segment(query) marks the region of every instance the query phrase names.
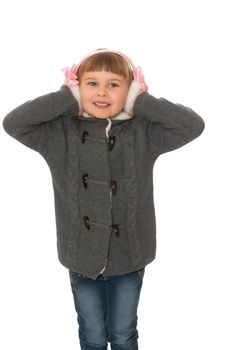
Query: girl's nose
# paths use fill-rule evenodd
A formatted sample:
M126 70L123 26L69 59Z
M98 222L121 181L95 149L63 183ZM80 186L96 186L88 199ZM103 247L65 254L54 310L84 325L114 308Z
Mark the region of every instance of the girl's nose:
M100 87L98 90L97 95L100 96L106 96L107 94L105 87Z

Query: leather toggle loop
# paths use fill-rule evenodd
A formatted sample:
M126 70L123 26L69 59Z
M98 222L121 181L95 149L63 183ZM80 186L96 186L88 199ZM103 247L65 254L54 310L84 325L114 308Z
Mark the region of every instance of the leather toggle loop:
M86 189L87 189L88 181L88 174L87 173L82 175L83 180L83 184Z
M89 224L90 221L88 216L87 216L83 217L83 219L84 223L88 230L90 230L90 222Z
M90 134L86 131L85 130L82 134L82 143L85 143L86 140L88 135Z
M115 144L116 138L116 136L110 136L109 139L108 143L109 147L109 149L111 152Z
M117 189L117 182L116 181L112 181L111 184L111 188L113 195L116 195Z
M112 232L115 233L118 238L120 233L118 225L114 224L113 226L112 224Z

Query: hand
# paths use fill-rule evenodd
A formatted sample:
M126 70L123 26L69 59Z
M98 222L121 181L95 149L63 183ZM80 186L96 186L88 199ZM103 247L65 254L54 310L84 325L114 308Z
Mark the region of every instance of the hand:
M141 84L141 92L146 91L148 90L148 86L146 84L144 75L142 71L142 69L139 65L138 67L134 69L134 74L135 80Z
M63 85L64 85L68 86L79 105L79 115L81 115L83 111L82 112L82 107L80 95L79 85L79 81L76 74L76 67L78 67L74 64L70 69L68 66L62 69L63 74L64 72L65 78Z
M69 66L68 66L62 69L62 71L64 74L66 79L65 80L63 84L63 85L67 85L69 87L75 86L79 84L79 82L76 73L76 66L74 63L73 65L70 69Z

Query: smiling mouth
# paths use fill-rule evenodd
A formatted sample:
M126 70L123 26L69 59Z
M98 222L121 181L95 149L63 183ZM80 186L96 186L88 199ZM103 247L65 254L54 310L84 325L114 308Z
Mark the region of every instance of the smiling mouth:
M104 109L110 106L110 104L104 103L93 103L97 108Z

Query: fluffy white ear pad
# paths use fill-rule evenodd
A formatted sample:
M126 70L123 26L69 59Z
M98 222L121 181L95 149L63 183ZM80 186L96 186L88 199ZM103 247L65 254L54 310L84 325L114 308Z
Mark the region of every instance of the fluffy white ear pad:
M127 98L126 103L124 109L127 112L125 113L130 113L128 112L132 111L135 100L138 95L140 91L142 86L140 85L142 84L135 80L133 80L129 89Z
M75 86L70 87L70 89L73 95L76 99L78 101L79 107L79 114L80 116L83 112L82 103L81 105L80 90L79 85L75 85Z

